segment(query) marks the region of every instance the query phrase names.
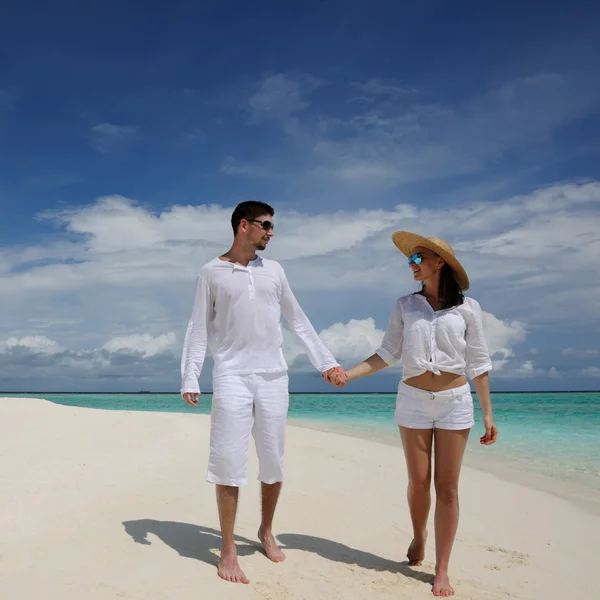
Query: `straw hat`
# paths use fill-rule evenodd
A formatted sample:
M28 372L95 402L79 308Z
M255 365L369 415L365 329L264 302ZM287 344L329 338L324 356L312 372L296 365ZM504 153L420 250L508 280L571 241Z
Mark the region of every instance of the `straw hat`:
M448 243L441 239L433 237L428 238L412 233L404 231L398 231L392 234L392 239L394 243L403 254L408 257L414 253L414 248L419 246L430 249L444 259L444 260L451 268L455 278L461 290L465 291L469 289L469 279L466 272L460 263L456 258L452 248Z

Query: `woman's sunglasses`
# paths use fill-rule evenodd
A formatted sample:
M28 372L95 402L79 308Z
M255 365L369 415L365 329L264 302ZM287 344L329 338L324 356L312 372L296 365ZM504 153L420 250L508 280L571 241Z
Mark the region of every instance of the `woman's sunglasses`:
M416 265L422 264L421 263L424 257L421 253L417 253L410 256L408 258L408 263L409 265L413 263Z
M245 219L248 221L252 222L259 223L264 231L269 231L274 229L274 224L270 221L267 220L263 221L255 219Z

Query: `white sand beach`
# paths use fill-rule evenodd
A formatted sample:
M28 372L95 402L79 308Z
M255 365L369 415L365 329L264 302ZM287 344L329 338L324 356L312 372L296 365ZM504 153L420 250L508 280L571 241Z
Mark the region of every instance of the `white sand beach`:
M430 598L434 553L432 534L424 566L412 569L405 564L405 553L410 540L410 524L405 500L406 476L401 449L343 435L293 427L288 428L287 476L275 523L276 534L288 556L283 564L270 563L257 546L258 492L256 456L251 452L251 485L242 491L237 527L241 564L251 581L248 586L225 583L216 575L219 542L218 523L213 486L204 482L210 419L202 415L107 411L60 406L43 400L1 398L0 411L0 598L9 600L186 599L400 599ZM583 599L600 594L600 581L595 572L600 551L600 518L557 496L464 467L461 483L461 521L450 568L458 599Z

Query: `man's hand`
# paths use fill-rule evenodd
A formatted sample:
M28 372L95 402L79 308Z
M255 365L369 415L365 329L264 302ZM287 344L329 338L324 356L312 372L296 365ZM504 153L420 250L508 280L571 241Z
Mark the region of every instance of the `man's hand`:
M196 407L198 404L199 393L193 393L187 392L183 394L183 398L185 402L191 406Z
M347 373L340 367L333 367L322 374L323 379L329 383L339 388L344 387L348 381Z

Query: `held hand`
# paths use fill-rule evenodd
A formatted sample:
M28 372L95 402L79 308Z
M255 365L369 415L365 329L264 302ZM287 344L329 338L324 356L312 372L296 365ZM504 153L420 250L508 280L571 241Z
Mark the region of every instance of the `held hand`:
M323 372L321 375L324 380L325 381L330 384L332 384L334 383L332 377L332 371L330 368L330 370Z
M333 367L322 374L323 379L329 383L336 386L336 387L341 388L348 382L348 378L346 372L340 367Z
M199 394L197 393L193 393L187 392L183 394L183 398L185 402L191 406L196 407L197 407L198 403Z
M485 434L480 438L480 444L485 445L490 445L495 443L497 439L498 435L498 431L494 421L493 417L484 417Z

